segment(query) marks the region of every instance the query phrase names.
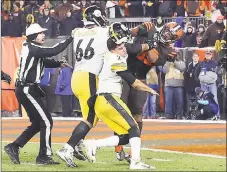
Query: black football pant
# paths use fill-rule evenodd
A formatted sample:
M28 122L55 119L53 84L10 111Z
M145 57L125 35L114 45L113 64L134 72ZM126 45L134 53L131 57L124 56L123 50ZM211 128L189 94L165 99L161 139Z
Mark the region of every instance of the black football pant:
M47 109L42 100L42 98L44 95L43 91L41 89L38 85L34 85L30 86L20 86L16 87L16 96L20 104L21 103L22 104L26 111L31 123L31 125L27 127L21 135L16 139L15 143L21 147L23 147L33 136L39 132L40 132L40 149L39 156L47 155L51 155L52 154L51 145L51 132L53 124L53 121L51 116Z

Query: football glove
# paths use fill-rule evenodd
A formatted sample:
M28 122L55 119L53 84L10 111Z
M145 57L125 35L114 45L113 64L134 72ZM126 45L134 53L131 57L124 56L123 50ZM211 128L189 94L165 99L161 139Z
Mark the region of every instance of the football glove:
M142 24L138 26L139 31L138 31L137 35L141 37L147 37L148 36L148 32L153 26L154 25L150 22L146 22L142 23Z

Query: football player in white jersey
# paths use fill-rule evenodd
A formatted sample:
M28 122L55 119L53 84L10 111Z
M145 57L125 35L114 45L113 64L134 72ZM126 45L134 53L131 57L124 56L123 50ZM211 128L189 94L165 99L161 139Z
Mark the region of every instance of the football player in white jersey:
M107 46L110 52L110 53L105 55L103 67L99 77L98 87L97 94L92 97L89 101L96 102L94 107L97 117L103 121L109 127L118 134L105 139L95 140L85 140L84 143L87 156L90 162L95 162L96 160L95 156L97 148L111 146L124 145L130 143L131 147L131 156L130 169L155 169L155 167L146 164L141 162L140 152L141 142L140 135L140 131L137 123L133 117L129 109L125 103L121 100L122 88L122 84L123 80L124 80L135 89L147 92L151 94L158 94L152 89L134 77L131 73L127 71L127 53L125 45L124 46L125 40L123 39L118 39L119 34L115 35L115 31L107 41ZM119 138L119 135L127 135L128 137ZM111 32L111 25L110 27L110 34Z
M93 126L97 124L98 119L95 115L93 107L89 107L87 102L89 98L93 95L95 95L97 90L98 76L102 68L103 62L103 58L104 54L108 51L106 44L108 37L108 33L107 22L99 7L95 6L88 6L83 13L83 17L85 28L79 28L74 31L74 55L76 60L74 70L72 77L71 87L74 94L79 100L80 105L82 113L83 119L77 126L74 130L70 138L61 150L57 151L57 155L69 165L67 166L76 167L78 166L73 162L73 153L77 148L77 153L83 153L78 150L78 143L83 139Z

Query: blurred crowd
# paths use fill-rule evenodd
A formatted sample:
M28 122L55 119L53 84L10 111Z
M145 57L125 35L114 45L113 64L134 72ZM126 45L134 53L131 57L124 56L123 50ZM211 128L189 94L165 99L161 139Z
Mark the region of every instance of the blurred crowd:
M226 112L223 113L223 99L222 101L223 96L221 91L225 83L225 89L226 87L226 77L224 80L222 77L220 64L218 64L214 57L214 52L210 50L206 50L204 60L201 60L201 57L199 53L195 51L190 56L186 57L192 60L187 64L182 59L178 58L172 61L167 61L163 67L154 67L148 72L147 77L147 84L152 88L159 92L163 89L164 95L164 99L163 106L164 116L160 116L158 112L157 99L158 97L155 95L147 95L147 100L144 107L144 119L154 119L158 118L173 119L191 119L193 103L199 97L201 92L204 94L210 94L209 100L206 98L202 100L208 100L208 103L206 104L201 103L200 108L202 109L198 109L200 107L193 107L197 109L194 112L201 112L197 110L205 109L203 114L199 119L215 119L219 118L226 119Z
M25 0L2 0L1 19L1 24L2 36L6 36L19 37L24 35L26 29L30 24L35 22L40 24L43 27L48 29L45 36L52 38L61 35L69 35L74 28L83 27L82 17L82 13L85 8L91 5L95 5L99 6L108 18L137 17L142 17L144 16L158 19L165 17L180 17L177 22L183 23L181 17L193 17L210 16L211 12L216 10L220 10L221 14L225 16L225 11L226 1L219 0L213 1L207 1L203 0L197 1L179 0L175 1L165 0L147 0L143 1L129 0L119 0L115 1L101 0ZM195 34L193 34L193 38L188 39L190 36L187 35L187 42L190 41L189 45L196 46ZM187 27L185 28L189 33L194 33L200 28L204 28L204 26L200 26L196 29L192 24L192 31ZM158 27L162 27L163 23L157 22ZM183 43L183 48L189 44L187 43ZM202 30L199 34L203 32Z

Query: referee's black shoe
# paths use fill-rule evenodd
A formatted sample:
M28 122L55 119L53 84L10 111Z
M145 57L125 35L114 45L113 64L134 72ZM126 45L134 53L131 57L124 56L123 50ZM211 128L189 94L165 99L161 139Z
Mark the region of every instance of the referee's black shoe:
M9 144L4 147L4 151L7 153L11 160L14 164L20 164L19 157L19 147L12 143Z
M36 163L38 164L45 165L55 165L60 164L60 163L53 160L51 156L44 155L42 156L38 155L36 159Z

